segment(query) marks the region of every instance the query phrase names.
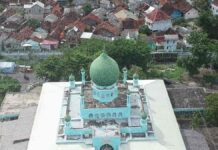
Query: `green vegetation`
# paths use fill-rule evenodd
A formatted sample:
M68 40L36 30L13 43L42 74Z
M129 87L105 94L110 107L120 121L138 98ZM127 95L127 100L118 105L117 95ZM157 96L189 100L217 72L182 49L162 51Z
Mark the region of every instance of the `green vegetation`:
M214 93L216 94L212 94L208 95L205 99L206 105L204 112L203 110L203 113L196 113L193 115L192 122L192 126L195 128L197 128L201 126L202 125L206 125L210 127L218 127L218 93Z
M205 117L206 121L209 126L218 126L218 93L214 93L216 94L211 94L207 96L205 100L206 102Z
M217 62L213 60L216 59L218 54L217 46L217 42L213 41L209 39L206 33L200 32L192 32L190 35L189 39L188 37L188 41L192 46L193 47L189 50L192 54L193 55L181 59L177 61L178 66L183 67L188 71L190 75L198 74L199 72L199 68L203 67L204 66L212 65L215 62Z
M147 78L165 78L177 81L181 81L183 76L185 73L185 69L182 68L177 66L176 64L158 64L156 65L152 65L146 74Z
M40 25L40 21L36 19L29 19L27 22L27 24L28 26L33 28L34 29L38 28Z
M0 76L0 106L2 101L4 97L4 96L6 93L7 92L18 92L20 90L21 86L19 82L18 80L17 82L17 80L7 76Z
M150 29L149 29L147 25L144 25L139 28L139 33L149 35L152 33Z
M205 11L203 10L208 9L209 5L209 1L205 0L193 0L193 6L200 11Z
M3 5L1 3L0 6L0 13L5 9Z
M86 16L88 14L92 11L92 7L90 3L88 3L84 5L83 8L82 8Z
M176 19L173 23L173 25L178 25L186 27L189 26L187 21L183 18L178 18L180 19Z
M200 13L200 17L198 19L197 23L203 30L203 31L207 33L209 38L211 38L218 39L218 32L214 32L218 30L218 16L216 16L212 15L211 11L210 10L208 11L204 11Z
M116 60L121 70L125 65L129 70L133 64L136 66L141 67L144 72L148 69L149 64L151 60L150 51L147 46L146 42L129 40L122 39L116 40L113 42L103 41L105 40L90 39L92 40L83 41L79 46L72 49L65 47L62 51L64 52L64 56L58 57L51 57L44 61L39 64L36 68L36 73L40 78L44 78L51 81L57 81L63 79L68 79L69 74L74 74L77 81L80 79L80 70L83 66L87 72L90 65L93 60L102 53L102 50L105 49L109 56L110 56Z

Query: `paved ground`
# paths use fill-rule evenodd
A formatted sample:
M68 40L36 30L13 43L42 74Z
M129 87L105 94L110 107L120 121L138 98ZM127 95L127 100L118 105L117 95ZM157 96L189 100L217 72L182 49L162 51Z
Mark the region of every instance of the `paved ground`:
M0 114L19 114L21 110L22 110L29 107L36 106L38 105L39 98L41 91L41 87L37 87L35 88L29 92L9 93L7 93L4 99L0 110Z

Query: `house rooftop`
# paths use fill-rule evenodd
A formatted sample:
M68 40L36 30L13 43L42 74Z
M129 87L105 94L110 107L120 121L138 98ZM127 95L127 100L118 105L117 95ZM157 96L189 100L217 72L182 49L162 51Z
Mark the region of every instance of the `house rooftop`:
M144 15L149 19L154 22L155 21L167 20L171 18L166 14L166 13L161 10L157 8L154 9L154 10L147 14Z
M134 20L138 20L138 17L136 15L129 11L124 9L123 9L119 11L114 14L116 17L122 21L127 19L130 18Z
M204 88L186 87L183 87L179 88L167 88L168 93L172 104L174 108L203 108L205 105L204 96L205 98L206 94Z
M29 106L29 107L22 109L17 120L10 121L0 122L0 130L1 128L0 137L0 149L3 150L26 150L28 145L28 143L30 136L34 119L36 110L38 108L35 106Z

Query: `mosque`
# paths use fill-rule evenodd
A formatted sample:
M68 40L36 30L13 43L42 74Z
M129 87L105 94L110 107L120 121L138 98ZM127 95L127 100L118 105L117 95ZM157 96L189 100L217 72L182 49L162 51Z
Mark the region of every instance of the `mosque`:
M103 53L93 61L90 67L89 74L91 81L86 81L87 74L84 69L81 69L81 82L76 82L74 76L70 74L69 82L45 83L43 86L39 103L29 143L27 150L115 150L186 150L167 92L164 84L162 80L139 80L139 76L136 74L133 75L132 80L127 80L128 72L127 68L123 68L121 74L117 62L105 53Z

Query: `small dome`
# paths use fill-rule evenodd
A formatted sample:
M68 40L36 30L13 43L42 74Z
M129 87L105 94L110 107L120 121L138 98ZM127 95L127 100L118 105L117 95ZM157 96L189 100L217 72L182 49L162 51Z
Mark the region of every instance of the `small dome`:
M107 53L103 53L93 61L90 67L90 77L91 79L96 85L101 86L108 86L112 85L117 82L117 81L119 77L119 68L117 62L106 54Z

